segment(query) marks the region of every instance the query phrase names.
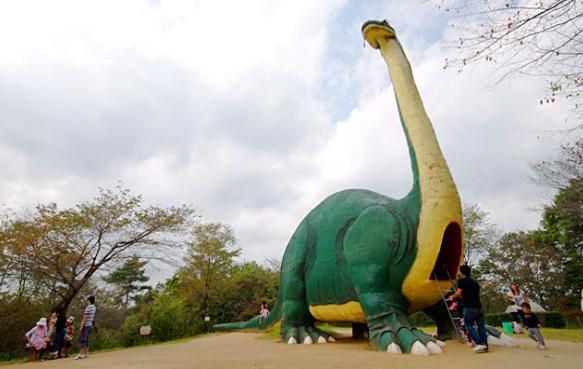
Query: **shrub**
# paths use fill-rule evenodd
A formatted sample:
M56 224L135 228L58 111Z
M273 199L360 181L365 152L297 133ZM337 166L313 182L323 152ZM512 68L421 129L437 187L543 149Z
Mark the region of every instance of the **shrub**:
M97 327L99 328L95 331L91 331L90 343L90 347L92 351L96 351L105 349L109 349L122 346L122 332L114 329L104 328Z
M502 326L502 322L509 322L513 319L511 319L511 315L507 313L488 313L490 314L485 314L486 325L487 324L493 326L499 327Z
M559 312L539 312L541 313L536 313L543 327L554 328L564 328L566 325L566 320L563 314ZM485 315L486 324L494 326L502 326L502 322L510 322L512 319L510 314L506 313L491 313Z
M48 317L50 309L50 305L42 303L35 303L25 299L15 298L4 298L7 296L1 296L0 303L0 360L9 360L25 356L24 345L26 341L25 337L25 333L35 326L36 322L42 317Z
M434 320L433 319L423 312L420 311L413 314L409 317L412 324L416 326L431 326L435 324Z
M565 317L562 313L558 312L546 312L544 313L537 313L537 315L541 321L543 327L556 328L566 328L566 321Z

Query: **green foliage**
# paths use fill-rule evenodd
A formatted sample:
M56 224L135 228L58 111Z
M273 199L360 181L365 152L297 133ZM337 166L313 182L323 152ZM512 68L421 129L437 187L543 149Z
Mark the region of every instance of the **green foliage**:
M208 330L211 323L245 320L257 315L261 301L267 301L271 306L276 300L279 272L272 265L265 267L253 262L236 263L233 258L240 251L227 249L225 243L219 242L209 245L209 243L194 245L186 261L197 261L186 265L163 285L159 285L156 289L139 298L134 313L124 321L123 345L129 346L146 342L165 341L203 333ZM146 339L139 336L139 328L143 325L151 325L152 334ZM208 268L208 263L201 263L200 260L220 260L218 265L222 267L212 270ZM211 320L210 325L204 322L204 316L209 316ZM227 237L219 236L223 240L235 240L232 236ZM229 229L224 235L232 234ZM223 228L223 226L213 228L217 230ZM208 298L206 307L204 297ZM218 238L209 237L205 239L216 239Z
M264 268L255 262L244 262L236 267L230 282L232 288L229 292L234 303L233 310L238 313L233 320L245 320L257 315L259 311L259 305L263 300L270 306L274 305L276 301L278 283L273 283L279 281L279 273L275 273Z
M418 327L420 327L431 326L435 324L434 320L428 315L420 311L409 316L410 319L412 324Z
M176 275L164 285L160 285L156 290L147 293L144 298L139 300L135 313L127 317L123 325L123 331L122 342L125 347L147 342L158 342L171 340L203 333L205 328L203 320L199 319L199 313L196 306L189 305L184 297L184 287ZM140 326L150 325L152 333L147 337L140 337L139 332Z
M234 248L236 240L233 230L229 226L217 223L195 225L193 232L194 240L188 244L187 254L184 260L186 265L180 270L181 283L186 287L185 294L187 302L193 306L197 306L199 314L198 318L202 320L206 316L211 316L213 312L213 307L219 304L230 287L228 280L232 277L235 265L235 259L240 253L240 248Z
M166 293L155 299L152 305L150 319L150 323L152 330L151 339L155 341L164 341L184 337L188 335L203 332L198 325L193 322L187 308L186 303L180 296L175 294Z
M486 258L479 263L479 271L482 277L487 280L488 287L502 295L506 293L509 282L514 280L525 290L530 297L546 307L556 307L562 295L563 271L563 260L561 250L554 246L546 243L540 238L540 232L528 232L506 233L499 241L499 246L489 250Z
M66 309L81 290L97 272L105 266L125 258L139 250L141 257L153 257L162 254L171 255L170 251L173 247L181 245L179 234L193 220L194 212L190 207L171 207L167 208L144 206L141 196L133 196L128 190L119 187L115 190L100 189L98 196L91 201L83 202L70 209L59 209L56 204L38 205L34 211L21 214L6 214L0 226L0 247L4 264L8 263L17 266L16 272L2 277L29 288L18 288L19 294L30 289L25 283L34 282L33 287L40 287L54 296L60 297L58 304Z
M557 328L566 328L566 318L562 313L558 312L546 312L544 313L537 313L537 315L541 321L542 327Z
M47 318L50 310L50 305L45 302L34 302L30 300L13 297L2 296L0 300L0 360L9 360L21 357L25 354L24 349L24 345L26 342L25 333L35 326L37 321L42 317Z
M545 242L555 245L563 252L564 279L563 286L567 306L577 306L579 302L581 289L583 285L583 178L578 178L570 181L569 186L559 191L550 205L546 207L544 211L540 236Z
M148 281L149 277L145 275L145 271L144 267L147 263L147 261L141 261L138 257L134 255L124 262L122 266L103 278L105 282L115 285L117 287L118 293L117 300L122 301L125 308L127 309L131 295L138 291L149 289L149 286L145 286L139 285Z
M90 338L90 342L91 350L95 351L114 348L122 346L122 332L118 329L111 329L102 327L92 331ZM76 343L73 344L76 345Z
M486 324L493 326L499 327L502 326L502 322L510 322L512 319L510 314L506 313L489 313L485 315Z
M554 312L540 312L536 314L540 321L543 327L554 328L566 328L566 321L565 317L562 313L558 312ZM510 314L506 313L492 313L488 314L485 314L486 324L499 327L502 326L502 322L510 322L512 319Z

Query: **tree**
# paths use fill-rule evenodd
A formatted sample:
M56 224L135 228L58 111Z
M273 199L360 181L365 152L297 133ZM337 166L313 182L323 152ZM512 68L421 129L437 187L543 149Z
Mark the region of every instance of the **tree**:
M117 186L116 190L100 189L98 196L91 201L83 202L72 208L60 210L56 204L38 205L33 212L19 215L7 214L0 228L0 249L7 260L20 264L27 275L37 280L47 290L54 294L58 299L57 306L67 309L75 297L94 275L106 266L123 260L133 254L139 254L142 258L151 259L155 258L170 261L175 249L181 245L180 233L191 225L196 216L192 208L187 206L165 208L152 206L144 206L142 197L131 195L129 190Z
M549 91L540 103L552 103L558 95L573 101L574 108L579 114L583 114L583 63L579 62L583 54L583 14L581 3L576 0L440 0L438 7L453 15L449 26L458 31L456 41L450 41L450 45L457 48L459 56L446 60L446 67L451 66L461 70L474 63L481 62L495 64L496 68L495 76L498 81L517 75L525 75L543 78L549 82Z
M193 231L193 239L188 245L187 254L184 260L185 264L181 272L183 282L191 292L189 297L192 303L200 303L200 318L213 315L213 303L219 300L227 281L231 276L235 266L235 259L240 253L240 248L234 248L236 240L233 230L227 225L219 223L197 224Z
M560 190L569 186L573 180L583 178L583 139L579 138L575 143L561 145L560 150L560 154L555 158L551 160L544 160L530 164L533 175L531 178L534 182L540 185Z
M476 204L469 205L464 203L462 215L464 226L464 250L463 263L470 265L474 265L485 255L492 244L496 235L496 231L495 226L490 223L488 219L488 213L484 211Z
M125 261L122 266L103 278L105 282L115 285L119 291L119 298L122 300L124 308L127 309L129 305L130 296L135 292L150 289L150 286L139 285L146 282L150 279L147 275L146 277L144 267L147 263L147 261L141 261L138 256L134 255Z
M260 303L264 301L270 306L273 306L277 299L277 287L279 280L279 271L274 271L267 267L258 264L257 262L252 261L239 264L235 267L231 278L229 282L230 286L224 298L225 307L229 306L234 316L230 320L227 316L222 317L222 321L239 321L246 320L258 315Z
M486 257L479 264L480 275L487 280L490 285L502 295L506 292L509 281L516 281L531 297L542 305L548 308L556 307L561 303L564 272L562 262L562 252L553 245L546 244L539 231L529 232L513 232L505 234L498 242L499 246L490 248Z
M566 303L570 306L574 306L578 305L580 297L580 291L583 285L583 176L576 179L571 180L569 186L559 191L551 204L545 207L541 224L541 236L545 242L553 245L563 251L563 262L565 273L563 288L566 299Z

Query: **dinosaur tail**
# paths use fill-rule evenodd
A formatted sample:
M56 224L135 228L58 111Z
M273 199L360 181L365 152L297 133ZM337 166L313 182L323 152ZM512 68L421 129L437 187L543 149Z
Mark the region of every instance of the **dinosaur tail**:
M260 321L260 315L257 316L247 321L241 322L237 322L220 324L214 325L214 329L218 331L229 331L238 330L253 329L266 330L270 328L275 324L281 319L281 309L278 303L276 303L273 308L270 315L261 322Z

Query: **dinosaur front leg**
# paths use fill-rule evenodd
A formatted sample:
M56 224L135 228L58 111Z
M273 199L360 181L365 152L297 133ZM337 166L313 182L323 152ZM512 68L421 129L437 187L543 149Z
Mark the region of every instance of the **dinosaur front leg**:
M377 349L393 353L397 353L408 352L417 355L425 355L443 353L435 339L414 327L411 323L405 310L398 301L403 298L386 292L366 292L359 295L359 299L367 318L371 342Z
M401 291L402 281L409 268L408 262L412 256L405 251L411 249L406 242L411 242L406 220L397 210L384 207L371 207L361 214L346 233L343 250L348 264L349 274L358 296L360 304L366 316L371 341L377 349L394 353L408 352L419 355L442 352L434 338L416 329L411 323L407 314L408 303Z
M280 296L282 307L281 329L280 333L282 338L286 343L291 344L302 343L306 344L331 342L333 339L330 335L318 329L314 325L315 321L310 312L306 299L305 276L305 254L307 238L307 226L303 222L293 235L287 248L283 259L280 283Z

